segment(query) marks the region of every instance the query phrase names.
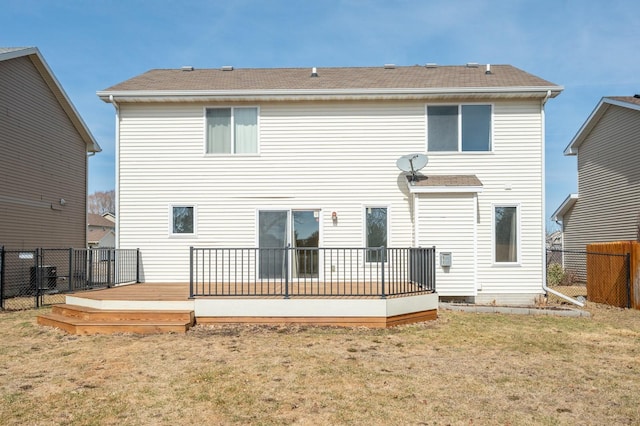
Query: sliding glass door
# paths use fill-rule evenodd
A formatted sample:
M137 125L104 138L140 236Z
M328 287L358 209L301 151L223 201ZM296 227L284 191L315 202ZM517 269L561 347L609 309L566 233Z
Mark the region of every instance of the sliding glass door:
M259 269L259 278L263 279L276 278L283 278L285 275L285 263L286 249L288 242L288 221L289 211L259 211L258 222L258 237L259 257L260 266Z
M319 254L319 223L319 212L307 210L296 210L292 212L293 217L292 224L292 233L293 237L292 244L294 258L292 264L292 272L294 277L299 278L318 278Z
M319 245L319 210L260 210L258 216L258 246L260 250L260 260L259 277L263 279L274 278L284 278L286 271L285 257L289 252L285 250L288 244L293 250L288 251L292 254L289 263L291 276L297 278L318 278L319 254L317 249Z

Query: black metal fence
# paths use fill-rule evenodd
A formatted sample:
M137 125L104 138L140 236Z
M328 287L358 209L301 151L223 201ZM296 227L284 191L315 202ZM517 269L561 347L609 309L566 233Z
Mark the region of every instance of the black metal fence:
M134 282L139 282L139 249L109 249L105 248L83 249L57 249L7 250L3 246L0 250L0 309L9 310L27 309L55 303L63 303L65 293L91 289L106 288L119 284Z
M384 297L435 291L435 248L278 248L190 248L190 296L271 296L287 298L305 296L342 297L349 296L371 296Z
M629 254L594 252L590 251L559 250L552 249L546 251L546 265L547 287L577 300L587 300L599 303L604 303L621 307L631 307L630 259Z

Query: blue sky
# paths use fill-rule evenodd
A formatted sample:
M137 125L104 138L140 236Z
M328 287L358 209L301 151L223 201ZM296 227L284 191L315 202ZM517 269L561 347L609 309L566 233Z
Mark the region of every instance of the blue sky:
M548 218L569 193L577 191L575 157L563 157L563 150L603 96L640 94L640 3L636 0L387 0L383 1L345 0L236 0L230 1L192 0L0 0L0 47L37 46L103 149L101 153L90 159L89 192L114 189L114 109L97 98L95 92L154 68L176 68L187 65L203 68L231 65L238 67L376 66L391 63L402 65L433 63L452 65L470 62L513 65L564 87L565 91L558 97L549 101L546 108L546 209Z

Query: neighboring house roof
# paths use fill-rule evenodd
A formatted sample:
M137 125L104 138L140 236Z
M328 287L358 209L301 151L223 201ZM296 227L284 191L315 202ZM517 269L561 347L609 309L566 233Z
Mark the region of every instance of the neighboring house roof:
M429 96L479 95L500 94L504 96L533 97L557 96L564 88L509 65L493 65L488 72L484 66L471 64L464 66L420 66L348 67L316 68L317 76L312 75L312 68L300 68L234 69L226 66L221 69L194 69L188 66L181 69L155 69L99 92L98 96L105 101L109 101L111 96L117 100L132 102L141 101L178 101L196 98L201 100L214 99L298 99L308 97L315 99L322 96L351 98L386 98L414 96L421 98Z
M563 216L574 206L578 199L578 194L570 194L552 215L552 220L557 222L563 220Z
M21 57L28 57L40 74L56 98L87 146L87 152L101 152L100 147L81 117L44 59L39 50L35 47L2 47L0 50L0 61L8 60Z
M549 249L554 249L561 248L562 246L562 235L563 237L562 231L557 230L546 236L546 248Z
M579 130L578 131L564 151L564 155L577 155L579 148L597 124L602 117L611 106L617 106L640 111L640 95L634 95L636 96L618 97L603 97L596 107Z
M89 229L87 235L87 242L90 244L97 244L105 237L110 234L115 235L114 231L111 229Z
M87 216L88 225L91 226L111 228L115 228L115 223L102 215L90 213Z

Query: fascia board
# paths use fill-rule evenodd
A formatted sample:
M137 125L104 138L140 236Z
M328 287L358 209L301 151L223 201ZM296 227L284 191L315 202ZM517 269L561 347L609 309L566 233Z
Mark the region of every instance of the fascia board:
M564 155L569 156L578 154L578 150L580 146L593 129L600 119L608 109L612 105L635 110L640 111L640 105L603 97L596 107L575 135L564 151Z
M19 49L7 52L0 53L0 61L2 61L16 58L30 55L35 54L39 54L38 49L34 47L27 47Z
M100 152L102 150L86 124L80 115L50 68L41 54L38 48L34 47L7 53L7 55L15 54L12 58L24 56L28 56L59 102L80 134L81 134L89 152ZM8 59L3 54L2 59Z
M572 139L563 152L565 156L577 155L579 146L583 143L584 140L595 126L599 120L601 116L605 113L609 106L606 98L602 98L600 101Z
M567 197L551 216L552 220L557 221L562 221L563 217L573 206L577 202L578 198L578 194L572 193Z

